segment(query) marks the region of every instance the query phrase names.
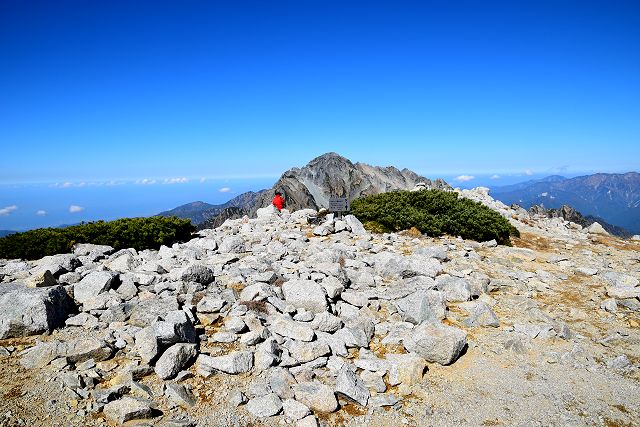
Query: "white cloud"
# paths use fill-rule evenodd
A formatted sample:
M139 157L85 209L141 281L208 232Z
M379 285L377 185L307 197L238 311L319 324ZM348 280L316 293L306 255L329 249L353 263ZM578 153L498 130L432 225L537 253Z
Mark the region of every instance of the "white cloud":
M204 178L203 176L200 180L201 183L204 183L206 180L205 176Z
M223 193L227 193L231 191L232 190L228 187L223 187L219 189L219 192Z
M528 176L534 175L533 174L532 170L528 169L523 172Z
M492 179L499 179L500 177L500 175L496 174L493 175L489 178Z
M60 183L60 187L65 188L69 188L73 186L74 185L70 182L65 182L61 184Z
M81 212L85 210L85 208L77 205L70 205L69 208L69 212L72 213L77 213Z
M475 179L475 177L470 175L461 175L457 177L456 176L455 180L461 182L466 182Z
M175 178L168 178L164 180L164 183L167 184L174 184L185 183L189 182L189 179L185 177L179 177Z
M37 212L36 210L36 215L39 216L45 216L47 215L47 211L43 210L38 210Z
M0 210L0 216L7 216L11 214L13 212L18 209L16 205L13 205L5 207L1 209Z
M154 179L144 178L144 179L136 181L136 184L147 185L152 185L156 183L157 181Z

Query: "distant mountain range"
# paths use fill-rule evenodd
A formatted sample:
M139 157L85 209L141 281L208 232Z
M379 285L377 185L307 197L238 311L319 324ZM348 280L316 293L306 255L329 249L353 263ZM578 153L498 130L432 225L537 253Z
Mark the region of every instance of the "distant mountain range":
M305 208L317 209L327 207L331 196L348 198L350 201L363 196L396 190L405 190L414 188L420 182L427 188L452 189L443 179L433 181L407 169L400 170L394 167L380 167L359 163L355 163L335 153L327 153L312 160L302 168L293 168L285 172L272 188L256 192L244 193L222 205L212 205L202 202L195 202L158 214L164 216L176 216L189 219L200 228L214 228L226 220L255 214L258 208L269 206L276 190L284 194L287 208L293 210Z
M507 204L515 203L527 209L535 205L540 205L548 209L554 208L558 209L565 205L569 205L583 215L600 218L609 223L627 230L633 234L640 234L640 173L634 172L620 174L607 174L601 173L571 178L567 178L560 176L551 176L538 180L534 180L512 185L491 188L491 196Z
M8 230L0 230L0 237L2 237L6 236L10 234L16 233L16 231Z
M243 193L223 204L214 205L200 201L192 202L158 214L157 216L176 216L180 218L190 219L194 225L198 226L210 220L218 217L226 212L238 212L238 210L247 211L254 205L258 197L268 190L262 190L257 192L249 192Z
M621 237L630 237L631 233L627 230L621 227L610 224L602 218L590 215L584 216L572 207L565 205L558 209L547 209L539 205L535 205L530 208L528 213L550 218L562 218L566 220L580 225L586 228L595 222L597 222L609 233Z

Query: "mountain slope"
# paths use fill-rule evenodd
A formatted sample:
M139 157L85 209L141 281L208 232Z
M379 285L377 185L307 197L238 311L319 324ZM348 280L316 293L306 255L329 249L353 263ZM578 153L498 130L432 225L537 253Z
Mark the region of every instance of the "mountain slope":
M607 222L624 228L635 234L640 233L640 173L630 172L623 174L605 174L601 173L567 179L544 181L535 181L525 186L516 188L512 186L492 188L491 192L492 196L507 204L516 203L526 208L536 205L541 205L547 208L559 208L563 205L569 205L584 214L602 218Z

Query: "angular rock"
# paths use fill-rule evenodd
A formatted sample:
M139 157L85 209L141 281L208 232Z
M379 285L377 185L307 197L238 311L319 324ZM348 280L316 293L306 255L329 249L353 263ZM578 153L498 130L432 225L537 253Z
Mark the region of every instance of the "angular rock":
M26 283L28 287L33 287L31 288L54 286L58 284L56 279L50 270L46 269L40 271L26 279Z
M242 253L246 252L246 248L245 243L243 238L235 236L230 236L225 238L222 242L219 247L219 252L222 254L228 254L226 253L235 254Z
M143 362L143 363L148 364L155 360L159 354L159 345L155 330L153 327L147 327L142 329L135 334L135 345L134 350L137 351Z
M215 280L214 272L210 268L203 265L192 265L183 272L181 276L181 280L185 282L195 282L199 283L203 285L207 285Z
M222 356L213 357L202 354L198 356L197 362L197 369L200 374L206 377L210 376L216 371L223 372L229 374L238 374L248 372L252 369L254 360L253 352L248 351L238 351Z
M109 359L113 353L113 349L104 341L96 338L82 338L71 341L65 343L65 355L70 363L77 364L92 359L97 362L103 361Z
M338 278L333 276L330 276L323 279L320 284L325 291L328 297L332 299L337 299L344 290L344 285Z
M486 303L482 302L476 302L471 310L469 318L465 319L464 324L469 327L482 326L494 327L498 327L500 324L499 320L497 316L493 311Z
M415 353L430 362L436 362L442 365L448 365L455 361L459 356L466 345L466 332L454 327L432 323L426 323L418 326L404 339L403 344L407 351Z
M313 415L308 415L308 416L296 422L296 427L318 427L318 422L317 418Z
M609 235L609 233L602 226L602 225L597 222L593 222L586 230L587 232L591 234L604 235Z
M317 358L331 354L331 349L327 343L318 341L309 342L293 341L289 347L290 354L294 359L300 363L306 363L317 359Z
M315 336L315 334L312 328L302 323L295 321L283 316L274 318L269 328L273 332L279 335L302 341L312 341Z
M328 386L318 382L302 382L293 386L295 397L296 400L302 403L315 412L326 413L334 412L338 407L338 402L332 389Z
M74 285L74 299L82 304L102 293L108 291L115 282L118 274L106 271L95 271L84 277L81 281Z
M152 417L152 410L148 401L129 397L124 397L120 399L106 404L103 409L103 412L108 421L119 424L122 424L128 421L138 419L147 419Z
M187 409L195 405L197 400L191 391L181 384L170 382L165 385L164 395L169 398L172 402L181 407Z
M10 284L2 284L0 288L0 339L33 335L42 333L63 325L69 313L75 309L75 305L62 286L56 286L44 288L28 288L20 285Z
M310 325L313 329L318 330L324 332L334 332L340 329L343 323L339 317L335 316L328 312L323 312L316 315Z
M418 254L414 254L409 256L388 252L383 252L376 254L373 258L375 272L384 277L397 278L404 278L416 276L425 276L433 278L442 271L442 267L439 261L428 256Z
M211 295L207 295L200 300L197 305L196 309L198 313L216 313L220 312L226 303L224 299Z
M471 290L469 284L464 280L460 278L448 275L440 275L436 279L437 288L442 291L447 302L461 302L468 301L471 296Z
M344 364L337 376L335 392L362 406L366 406L370 395L369 391L355 372L355 368L351 365Z
M196 357L197 353L195 344L187 344L179 343L168 348L156 362L154 369L157 375L164 380L173 378L183 369L188 365L188 363Z
M441 292L434 290L420 290L396 301L396 306L403 320L415 324L419 324L425 321L438 321L444 319L445 315L446 307L443 295Z
M305 417L311 413L310 409L305 405L293 399L286 399L282 401L283 412L285 416L290 419L296 421L301 419Z
M163 345L171 345L178 342L191 343L195 343L196 339L196 335L195 328L191 320L183 310L169 311L164 317L164 320L155 322L153 325L158 341Z
M282 290L285 300L297 308L303 308L314 313L320 313L326 311L327 307L327 303L325 293L321 286L317 283L311 280L290 280L282 285Z
M66 354L66 347L64 343L55 340L53 341L40 343L24 351L21 355L20 364L24 367L28 369L41 368L47 365L55 359Z
M353 215L346 215L345 217L344 215L344 220L353 234L358 235L364 235L368 234L362 223Z
M274 393L269 393L269 394L251 399L247 403L246 408L248 412L257 417L262 418L273 416L279 413L283 407L282 402L278 396Z
M409 386L420 383L422 380L424 371L427 366L425 359L414 354L408 353L410 354L390 354L386 356L386 360L389 364L390 368L388 378L389 384L393 386L403 384Z

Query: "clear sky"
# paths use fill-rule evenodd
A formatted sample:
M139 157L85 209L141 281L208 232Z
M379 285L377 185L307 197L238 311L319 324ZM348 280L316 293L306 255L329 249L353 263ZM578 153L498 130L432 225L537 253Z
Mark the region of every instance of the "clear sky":
M640 2L636 1L364 1L65 1L0 0L0 185L0 223L18 210L2 215L4 207L17 206L5 184L109 182L115 180L159 183L184 178L188 180L276 177L291 166L301 166L319 154L333 150L355 161L410 168L429 177L631 171L640 169Z

